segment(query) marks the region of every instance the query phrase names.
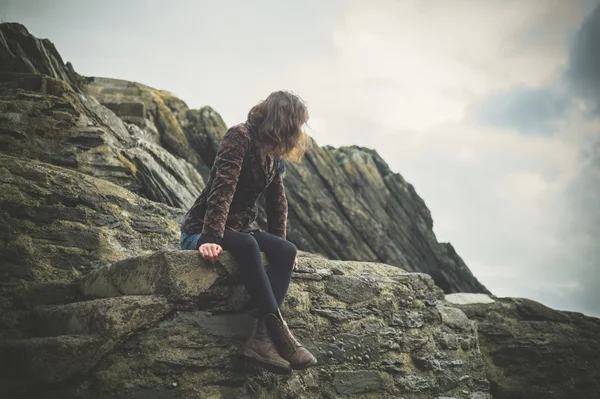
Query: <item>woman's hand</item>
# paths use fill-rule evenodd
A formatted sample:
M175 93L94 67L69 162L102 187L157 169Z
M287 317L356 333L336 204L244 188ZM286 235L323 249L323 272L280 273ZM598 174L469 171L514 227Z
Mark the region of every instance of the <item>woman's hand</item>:
M298 268L298 259L296 255L293 267L294 270L297 270Z
M213 243L204 243L199 247L199 251L203 258L211 263L215 263L219 255L222 251L222 247L220 245Z

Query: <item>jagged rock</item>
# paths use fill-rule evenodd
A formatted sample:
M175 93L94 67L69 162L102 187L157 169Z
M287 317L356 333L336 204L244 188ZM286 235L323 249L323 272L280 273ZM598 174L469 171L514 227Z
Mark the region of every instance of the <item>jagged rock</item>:
M16 339L0 339L0 370L2 371L0 379L0 392L6 391L6 386L15 385L28 385L32 383L58 383L66 381L76 375L84 374L97 364L100 359L131 332L145 325L154 323L165 315L172 308L163 297L143 296L139 297L122 297L80 302L36 309L31 316L29 331L33 337Z
M325 292L342 301L350 304L363 301L368 300L376 296L378 293L372 285L367 281L355 278L344 276L331 276L327 282L325 288Z
M412 272L422 271L432 275L436 283L446 292L466 291L471 292L488 292L472 275L464 263L449 244L439 244L433 234L431 216L423 201L416 193L412 185L408 184L400 174L394 173L374 150L356 146L336 148L329 146L320 147L313 141L313 147L306 155L302 163L290 163L285 177L286 191L291 208L288 235L300 248L336 259L348 259L380 262L393 265ZM265 212L260 212L259 221L264 226Z
M203 259L197 251L185 251L181 254L170 251L160 251L151 255L125 259L106 267L101 268L87 275L81 282L81 293L86 297L113 297L123 295L164 295L174 302L184 302L193 300L201 294L209 291L217 279L221 276L231 277L240 274L237 267L231 269L235 264L229 252L222 254L217 262L213 265ZM263 263L268 264L267 260L263 253Z
M168 92L133 82L98 77L79 77L75 80L57 81L65 75L49 73L43 58L25 55L32 68L20 68L18 62L0 66L0 82L0 112L7 116L0 119L0 151L11 155L38 160L70 168L114 182L149 199L187 210L204 185L226 126L220 116L209 107L190 111L185 103ZM489 292L476 279L450 245L438 243L432 230L433 222L429 211L412 186L398 174L393 172L375 151L355 146L338 148L328 146L320 147L316 143L301 163L288 162L286 186L290 208L288 236L300 249L338 259L384 262L408 271L429 273L445 292ZM16 37L0 49L0 57L19 59L20 52L12 48L20 42L37 41L20 25L0 25L0 29ZM267 228L263 197L255 227ZM30 71L49 75L31 75ZM76 93L68 83L76 84Z
M239 308L229 308L225 314L204 302L204 310L180 305L182 296L202 298L220 289L223 301L239 301L227 295L240 288L239 267L227 251L223 253L218 264L211 266L202 263L196 251L163 251L118 262L95 272L106 280L102 283L92 274L82 286L83 290L110 281L120 289L104 291L104 295L115 297L96 301L126 298L130 288L136 293L160 294L180 310L143 329L139 329L123 343L98 360L86 377L61 386L45 397L64 397L101 398L119 394L125 397L148 395L169 386L182 398L211 397L292 397L306 398L369 394L374 398L405 397L435 398L443 394L463 398L466 392L488 392L478 345L466 349L441 347L436 338L442 334L453 334L460 339L476 341L475 329L456 329L443 323L439 309L443 295L427 275L402 272L397 268L377 263L333 261L318 257L300 256L300 275L312 274L321 276L321 280L293 279L282 311L296 334L319 359L318 367L288 377L276 376L248 364L238 356L240 347L252 332L254 321L246 299ZM338 293L327 288L330 283L335 283L340 276L332 273L334 269L343 271L344 284L359 286L368 281L374 295L365 296L359 301L341 302ZM34 385L13 387L11 392L32 395L43 387ZM72 320L77 320L92 306L80 301ZM88 332L78 327L83 323L70 321L71 330L45 330L51 332ZM421 322L409 325L398 323L409 312ZM209 276L210 284L196 283L203 272ZM52 315L45 313L39 320L52 326ZM64 325L66 312L56 312L59 325ZM125 283L134 280L139 277L140 285ZM335 318L320 312L328 309ZM72 367L59 363L57 367Z
M460 330L468 330L472 328L472 324L462 311L456 308L447 306L438 306L439 311L442 319L442 322L448 326L453 329Z
M182 207L190 205L204 186L204 181L196 169L189 163L153 143L137 130L129 127L109 110L98 103L96 99L77 93L65 82L42 75L0 72L0 152L22 158L34 159L60 166L71 168L90 175L108 180L147 197L174 206Z
M600 370L600 319L586 316L579 313L554 310L534 301L522 298L496 298L495 302L458 305L477 325L480 348L484 356L486 373L491 385L491 393L495 399L539 399L546 398L561 399L590 398L597 397L600 390L600 381L598 377Z
M158 120L163 121L156 132L159 140L147 134L151 129L140 130L125 122L91 96L86 96L83 91L89 79L78 76L69 65L65 66L53 45L47 40L40 40L30 35L21 24L0 24L0 115L0 151L11 155L38 160L78 170L85 173L112 181L147 197L173 206L188 207L197 196L205 184L196 166L202 170L206 166L187 162L195 157L193 150L186 151L184 160L181 152L170 152L156 143L175 143L181 138L173 135L181 131L173 114L179 100L171 98L167 92L152 91ZM116 112L135 114L145 111L144 104L117 104ZM177 148L189 148L185 137Z
M43 74L69 83L72 87L77 89L79 84L79 77L74 71L70 64L65 65L60 55L53 44L47 39L38 39L31 35L23 25L16 23L2 23L0 31L0 70L11 72L23 72L33 74Z
M34 309L32 324L36 328L32 333L37 336L47 337L65 335L92 335L97 334L103 337L117 338L125 334L162 317L172 308L163 296L143 295L145 296L125 296L69 303L64 305L41 306Z
M365 370L361 371L341 371L334 374L333 384L338 394L355 394L373 392L379 391L382 387L382 377L378 372L372 371Z
M207 178L209 170L205 165L211 165L216 153L216 145L225 132L226 127L220 116L208 107L197 111L188 109L185 103L168 92L156 89L137 83L114 79L91 77L86 79L83 89L85 93L97 99L100 103L113 111L126 122L133 123L157 145L161 146L171 153L184 159L196 167L201 167ZM207 153L211 143L214 147L214 153Z
M17 335L18 320L22 312L36 305L47 304L59 304L72 302L77 293L75 284L83 275L96 268L133 255L153 252L157 248L177 248L181 210L146 200L115 184L67 169L29 160L24 160L0 154L0 220L3 227L0 235L0 336ZM156 226L149 230L148 225Z
M62 335L64 336L17 339L1 339L0 344L0 369L2 373L0 379L1 388L0 392L7 397L22 397L23 391L27 392L27 385L31 386L42 383L59 383L75 375L87 372L96 364L101 356L109 350L111 345L97 336ZM29 398L35 394L28 394Z

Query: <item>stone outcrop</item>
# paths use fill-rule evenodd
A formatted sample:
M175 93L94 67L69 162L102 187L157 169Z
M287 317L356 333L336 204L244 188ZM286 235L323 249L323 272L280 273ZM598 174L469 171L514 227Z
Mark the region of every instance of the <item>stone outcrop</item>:
M35 397L43 392L45 398L168 397L191 398L283 398L394 397L417 398L491 398L474 325L462 311L444 302L442 292L428 275L405 272L393 266L366 262L335 261L315 256L300 256L300 268L294 276L282 311L296 334L319 359L318 367L289 376L276 376L245 362L239 355L240 346L252 332L254 320L237 265L226 251L213 266L204 261L196 251L164 251L131 258L92 271L79 284L80 301L64 305L34 308L27 322L32 335L2 342L0 348L3 371L0 392L8 397Z
M0 31L4 39L0 51L0 77L0 152L69 168L110 181L149 199L186 210L202 189L226 126L219 115L208 106L194 111L172 94L137 83L113 79L78 76L70 66L63 65L59 55L49 41L36 39L19 24L1 24ZM358 147L320 147L315 143L301 163L288 162L286 185L290 208L288 236L300 249L336 259L383 262L410 271L429 273L445 292L489 292L476 279L450 245L437 242L430 213L423 201L401 175L393 172L375 151ZM255 227L267 227L263 201Z
M461 308L471 320L477 323L479 342L485 363L486 373L491 385L491 391L495 399L541 399L552 398L571 399L600 397L600 319L586 316L581 313L555 310L525 298L497 298L493 300L460 301L455 298L449 298L456 306Z
M0 70L8 72L35 74L49 76L59 80L67 82L70 86L77 90L79 89L79 76L73 69L70 63L64 64L62 58L52 42L47 39L39 39L31 35L23 25L16 23L2 23L2 29L0 29Z
M35 308L24 322L21 328L28 333L28 337L14 338L7 338L0 340L0 366L2 386L0 392L6 397L34 396L43 394L41 389L30 389L34 386L57 385L88 372L118 343L131 332L159 320L170 311L171 305L162 297L153 296L137 297L124 297L112 298Z
M31 306L69 303L76 298L75 282L90 271L118 260L141 254L153 253L157 248L177 249L178 219L183 214L181 210L144 199L113 183L71 170L35 161L0 155L0 223L3 227L0 232L0 336L20 336L18 320Z
M0 152L22 158L34 159L48 163L69 168L113 182L133 192L143 194L148 198L170 205L180 207L193 201L204 186L204 181L194 166L164 149L134 125L127 125L111 111L99 104L95 98L75 92L68 83L43 75L0 72Z
M315 148L307 153L302 163L293 164L287 169L286 190L290 204L290 239L298 243L298 247L313 252L324 254L330 258L375 261L398 266L404 270L429 273L445 292L488 292L475 278L450 244L439 244L432 230L433 224L430 212L411 184L407 183L400 174L392 172L380 156L373 150L354 146L350 147L334 148L329 146L319 147L315 143Z

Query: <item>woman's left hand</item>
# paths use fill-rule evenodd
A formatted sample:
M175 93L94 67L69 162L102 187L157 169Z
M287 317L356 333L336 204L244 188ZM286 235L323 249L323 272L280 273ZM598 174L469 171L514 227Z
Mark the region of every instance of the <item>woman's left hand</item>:
M298 268L298 259L296 255L293 267L294 270L297 270Z

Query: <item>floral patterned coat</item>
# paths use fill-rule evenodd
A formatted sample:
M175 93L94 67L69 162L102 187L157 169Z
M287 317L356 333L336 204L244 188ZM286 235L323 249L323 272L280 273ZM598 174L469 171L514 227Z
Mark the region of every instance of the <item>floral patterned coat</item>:
M285 161L271 156L263 156L259 147L255 132L244 123L229 128L221 140L206 186L186 214L180 230L189 234L202 233L198 245L207 242L221 244L225 229L244 232L251 231L249 226L257 218L258 210L256 203L260 195L265 191L268 232L285 239L288 208L283 182L283 176L285 169Z

